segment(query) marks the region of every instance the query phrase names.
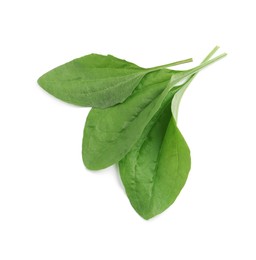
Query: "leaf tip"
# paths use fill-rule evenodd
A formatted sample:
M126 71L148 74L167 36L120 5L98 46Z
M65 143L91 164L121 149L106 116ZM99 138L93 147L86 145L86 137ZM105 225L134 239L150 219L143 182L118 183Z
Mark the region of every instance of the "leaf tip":
M41 78L40 76L37 80L38 85L40 85Z

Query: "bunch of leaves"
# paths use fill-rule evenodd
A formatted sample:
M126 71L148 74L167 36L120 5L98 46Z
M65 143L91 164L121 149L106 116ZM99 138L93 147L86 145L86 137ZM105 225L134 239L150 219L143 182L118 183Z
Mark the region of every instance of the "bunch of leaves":
M225 53L213 58L212 57L219 47L215 47L207 56L200 65L188 70L171 70L166 68L192 61L192 58L148 69L142 68L132 63L114 57L110 55L106 56L93 54L82 57L60 66L43 75L38 81L39 85L51 94L64 101L81 106L91 106L85 125L82 146L82 155L85 166L92 170L99 170L115 164L119 165L120 176L131 204L138 214L147 220L159 214L169 207L175 200L183 187L186 181L191 165L191 161L189 148L177 125L178 108L183 94L198 72L207 66L224 57Z

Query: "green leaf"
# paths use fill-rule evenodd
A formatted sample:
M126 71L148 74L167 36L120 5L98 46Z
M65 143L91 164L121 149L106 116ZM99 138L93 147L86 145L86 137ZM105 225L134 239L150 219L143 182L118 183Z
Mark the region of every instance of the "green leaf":
M176 124L176 119L173 115L173 111L178 112L178 108L181 97L185 90L196 75L195 73L184 82L178 92L174 94L167 105L163 106L153 119L152 119L144 130L138 141L124 158L119 163L120 175L128 197L132 205L139 215L146 219L152 218L166 209L174 202L184 185L188 176L191 164L190 153L185 140L179 130ZM216 51L216 47L206 58L202 64L206 63ZM176 96L180 97L175 100Z
M175 200L185 183L190 169L191 162L189 149L182 135L176 125L175 119L172 115L171 103L175 95L190 83L193 76L180 86L178 91L170 91L162 104L160 108L144 129L144 130L137 142L123 159L119 163L119 167L120 175L128 197L136 212L145 219L151 218L167 209Z
M92 109L87 118L84 130L82 153L84 164L88 169L97 170L105 168L120 161L129 151L138 140L149 122L161 107L165 99L170 91L175 93L180 89L175 87L178 83L199 71L222 57L222 55L192 69L185 71L163 70L151 73L145 76L134 93L123 103L106 109Z
M144 76L148 73L159 69L192 61L189 59L148 69L142 68L132 63L122 60L110 55L106 56L95 54L91 54L86 56L73 60L50 71L45 74L38 79L38 84L45 90L54 96L66 102L81 106L85 106L103 108L109 107L122 102L127 99L138 85Z
M172 115L170 106L167 107L147 134L148 129L145 129L146 134L142 136L139 141L119 164L120 173L122 181L129 199L132 205L139 215L146 219L152 218L166 209L173 203L180 192L186 181L190 168L191 162L189 149L184 139L176 125L175 119Z
M142 134L136 143L129 152L119 163L119 167L120 175L128 197L136 212L145 219L151 218L162 212L170 206L175 200L185 183L190 169L191 162L189 149L185 140L176 125L175 119L172 115L171 103L176 93L178 93L191 82L191 77L180 87L180 91L176 92L170 92L158 111L145 128Z

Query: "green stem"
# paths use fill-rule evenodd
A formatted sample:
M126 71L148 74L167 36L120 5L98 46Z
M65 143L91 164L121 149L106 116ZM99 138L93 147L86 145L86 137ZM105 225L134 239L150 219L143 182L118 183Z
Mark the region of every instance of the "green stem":
M199 71L197 71L197 72L189 76L185 83L184 83L181 85L173 88L174 91L179 91L174 97L171 106L173 115L177 123L178 116L178 112L181 99L184 93L189 85L195 77ZM208 66L206 65L205 65L207 61L209 61L219 48L217 45L205 58L201 63L201 65L203 65ZM218 55L217 60L212 59L210 64L225 56L227 54L223 54L219 56ZM198 68L197 66L195 69Z
M183 72L179 72L173 80L171 81L172 85L176 84L177 83L181 80L200 71L204 68L210 65L223 58L228 54L224 53L210 60L208 60L202 63L194 68L187 70ZM212 54L210 53L207 57L210 55L211 56ZM215 49L213 53L216 51Z
M159 66L157 66L152 68L146 69L152 71L158 70L160 69L169 67L183 64L188 63L193 61L193 59L191 58L183 60L182 60L167 64Z
M228 54L224 53L212 59L205 62L204 62L198 66L189 70L187 70L187 75L188 73L187 77L188 76L197 72L198 72L207 66L209 66L209 65L214 63L219 60L223 58Z
M213 50L209 53L201 63L201 64L209 60L216 52L219 48L219 46L215 46Z
M203 64L209 60L210 60L211 57L216 53L219 48L219 46L215 46L212 51L208 54L200 64L202 65ZM197 74L199 71L198 72L190 76L190 77L187 82L191 82Z
M219 48L219 46L215 46L212 51L208 54L200 64L202 64L209 60L210 60L210 59L216 52ZM188 86L193 79L194 79L198 72L190 76L186 82L181 85L183 86L177 86L177 88L179 88L185 86L185 85ZM185 87L184 92L186 88L187 87Z

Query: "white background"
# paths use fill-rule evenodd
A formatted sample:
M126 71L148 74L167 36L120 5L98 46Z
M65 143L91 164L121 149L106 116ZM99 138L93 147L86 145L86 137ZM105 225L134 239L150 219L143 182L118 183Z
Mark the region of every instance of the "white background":
M0 84L0 251L0 260L19 259L34 260L129 259L171 259L180 260L195 259L199 260L256 259L256 212L256 156L255 119L256 107L255 64L256 52L255 27L256 23L254 1L205 1L201 0L157 1L49 1L25 1L2 1L0 5ZM193 56L195 63L178 68L186 68L198 64L216 44L221 46L220 50L228 53L227 57L201 72L186 93L182 101L179 116L179 126L190 147L192 155L192 168L187 183L175 203L164 213L149 221L143 220L131 207L122 187L115 167L97 172L89 172L83 165L81 155L81 144L84 123L89 109L72 106L53 98L36 85L37 78L48 70L75 58L92 53L111 54L146 67L150 67Z

